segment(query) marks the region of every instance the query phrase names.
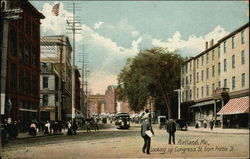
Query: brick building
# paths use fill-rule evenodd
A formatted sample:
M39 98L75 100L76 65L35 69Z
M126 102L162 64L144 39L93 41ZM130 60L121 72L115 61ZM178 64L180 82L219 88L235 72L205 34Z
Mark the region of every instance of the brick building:
M105 96L103 95L98 94L96 95L90 95L88 100L88 104L89 116L94 115L99 115L103 113L105 113L104 106L105 100Z
M39 91L40 69L40 19L46 18L42 14L27 1L23 1L22 3L16 3L10 2L10 9L17 8L21 8L24 12L20 13L21 19L12 21L8 23L8 37L7 60L7 72L6 81L5 112L5 116L9 116L14 120L19 121L21 126L21 131L27 129L29 125L32 120L38 120L39 101Z

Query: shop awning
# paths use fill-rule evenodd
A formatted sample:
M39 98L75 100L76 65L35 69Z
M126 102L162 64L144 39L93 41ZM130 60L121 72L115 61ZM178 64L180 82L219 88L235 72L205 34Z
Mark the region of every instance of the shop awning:
M247 97L249 96L245 97L230 99L229 102L216 114L221 115L229 115L236 114L249 113L249 97Z
M211 101L208 101L197 103L196 104L191 106L191 108L194 107L203 106L213 104L216 102L213 100L209 100Z

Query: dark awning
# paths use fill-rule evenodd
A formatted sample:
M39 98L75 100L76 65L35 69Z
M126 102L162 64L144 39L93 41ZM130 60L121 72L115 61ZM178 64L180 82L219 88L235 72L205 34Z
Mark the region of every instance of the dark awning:
M216 102L213 100L209 100L211 101L208 101L197 103L196 104L191 106L190 108L195 107L208 105L213 104Z
M227 115L238 114L249 113L249 97L247 96L245 97L230 99L229 102L216 114L221 115Z

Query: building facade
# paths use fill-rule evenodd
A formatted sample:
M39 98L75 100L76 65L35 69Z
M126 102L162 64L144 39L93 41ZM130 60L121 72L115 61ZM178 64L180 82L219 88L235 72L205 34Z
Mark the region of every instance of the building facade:
M34 120L38 120L39 102L39 91L40 69L40 19L44 19L45 17L27 1L22 2L21 4L10 2L10 9L20 8L24 11L19 14L21 19L12 21L8 23L8 38L7 57L7 61L5 99L5 111L4 115L7 117L11 117L12 120L19 121L21 127L21 131L25 131L29 128L29 124Z
M59 73L56 71L55 66L53 63L41 63L40 85L40 99L41 99L39 112L40 114L40 121L46 122L47 121L57 121L58 119L58 115L59 95Z
M249 96L249 35L249 22L241 27L224 37L214 44L213 38L209 43L206 42L204 51L195 57L189 59L183 64L181 72L181 99L182 105L189 105L188 113L189 115L189 121L193 124L197 123L201 126L207 125L208 121L215 120L216 126L229 127L247 127L247 113L250 109L242 101L242 97ZM234 106L231 111L226 110L221 113L222 108L227 109L227 103L232 99L237 99L240 101L238 107ZM246 107L246 110L237 110L240 106Z
M61 96L57 97L59 98L59 103L61 103L59 107L61 113L59 115L59 120L66 120L66 114L67 114L72 111L72 79L72 75L71 56L72 48L70 43L68 37L64 35L60 35L58 36L49 36L43 37L39 40L41 40L41 62L49 62L54 64L55 68L59 74L60 79L59 79L61 90Z

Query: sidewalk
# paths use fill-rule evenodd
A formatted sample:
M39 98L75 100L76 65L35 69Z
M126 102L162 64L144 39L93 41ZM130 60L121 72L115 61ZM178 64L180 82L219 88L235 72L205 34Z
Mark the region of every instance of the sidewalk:
M37 132L37 135L35 136L28 135L30 134L28 132L24 133L18 133L18 135L16 139L32 138L43 137L48 137L52 136L65 135L67 134L67 129L63 129L61 133L48 135L44 135L44 133L42 132ZM114 125L109 123L107 124L100 123L102 124L98 124L99 129L106 129L115 127ZM85 125L84 127L83 125L78 131L78 132L85 131L86 129ZM93 132L93 129L92 130Z
M221 128L213 128L213 130L212 130L209 128L202 128L188 127L188 130L186 131L194 131L198 132L213 133L218 133L233 134L249 134L249 129L242 129L224 128L225 129Z

